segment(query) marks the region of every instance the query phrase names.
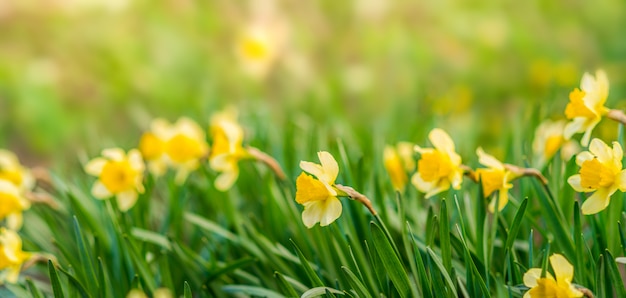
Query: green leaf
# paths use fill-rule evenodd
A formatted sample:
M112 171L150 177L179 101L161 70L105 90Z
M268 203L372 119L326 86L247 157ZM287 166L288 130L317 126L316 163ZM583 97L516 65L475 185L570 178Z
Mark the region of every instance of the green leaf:
M227 293L236 294L243 294L251 296L265 297L270 298L281 298L286 297L276 292L262 287L243 285L227 285L222 287L222 290Z
M519 231L521 223L528 203L528 199L524 199L520 205L520 206L517 212L509 230L508 236L506 240L505 248L511 251L515 240Z
M308 261L304 256L301 251L298 247L293 240L289 239L292 244L300 261L300 263L304 270L311 283L314 287L319 287L324 286L323 282L321 280L310 265Z
M610 280L612 285L615 290L616 297L626 297L626 290L624 287L624 283L621 276L616 264L615 260L609 250L605 250L606 256L606 262Z
M457 292L454 283L451 278L450 276L445 269L440 259L430 247L427 247L427 253L428 253L443 276L446 283L446 285L453 294L454 297L458 297L458 293Z
M279 287L286 293L288 297L297 297L299 296L293 286L288 282L287 281L283 275L278 272L275 272L274 275L278 282Z
M365 297L372 298L364 284L359 279L350 269L344 266L340 267L342 268L345 274L348 278L348 281L353 289L355 290L360 297Z
M33 298L43 298L43 294L41 292L34 283L32 279L29 277L27 277L26 280L28 287L29 291Z
M399 257L383 231L376 223L372 222L370 224L372 236L373 247L380 258L385 269L385 270L399 294L403 297L409 297L411 292L408 276L403 265L400 261Z
M86 275L85 277L87 280L92 293L99 289L98 280L96 275L96 271L92 260L91 251L87 246L82 232L81 227L76 216L73 216L74 232L75 239L77 243L80 263L82 268Z
M408 237L410 237L410 243L413 249L413 253L417 268L417 273L419 277L420 287L421 285L422 295L426 298L434 297L431 290L431 283L429 278L426 272L425 266L422 257L422 255L418 247L413 238L413 233L410 226L408 222L406 224L408 232Z
M50 280L54 295L55 298L61 298L65 297L63 293L62 287L59 278L58 274L54 265L51 260L48 260L48 267Z
M446 201L445 199L441 201L440 219L439 217L440 244L443 264L447 272L451 274L452 266L451 247L450 240L450 236L449 221Z
M328 287L316 287L309 290L302 294L301 298L312 298L319 297L329 292L333 294L339 294L344 295L344 292Z
M192 298L192 292L189 283L186 281L184 281L184 298Z
M150 231L134 227L130 230L132 235L139 240L150 243L154 244L170 252L172 248L168 239L164 236L160 234Z
M217 270L212 272L208 275L207 280L205 283L208 283L222 276L223 275L246 266L247 266L252 263L256 262L256 259L248 257L238 260L233 262Z
M73 275L66 271L62 268L57 268L59 269L57 270L66 275L70 283L79 293L83 298L87 297L91 297L87 292L84 287Z

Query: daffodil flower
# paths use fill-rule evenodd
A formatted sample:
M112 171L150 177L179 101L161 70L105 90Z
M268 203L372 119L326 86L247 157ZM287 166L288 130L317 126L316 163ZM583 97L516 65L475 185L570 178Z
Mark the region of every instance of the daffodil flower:
M150 125L150 131L145 132L141 137L139 143L138 148L142 154L144 160L147 162L149 171L156 176L160 176L164 174L167 169L167 156L165 150L165 144L171 134L171 125L164 119L159 118L153 120Z
M561 254L553 254L549 259L552 268L555 274L556 280L551 274L547 272L545 277L541 277L542 269L540 268L531 268L523 275L523 283L531 289L525 293L524 298L537 298L560 297L566 298L573 297L582 297L583 293L574 287L571 282L574 276L574 268Z
M448 134L443 130L436 128L429 133L429 139L435 148L422 148L415 145L415 150L421 154L417 167L417 173L413 174L412 181L413 185L420 191L426 193L426 198L429 198L436 194L449 189L451 187L455 189L460 189L464 172L461 162L461 158L455 151L455 147L454 143Z
M266 23L257 22L249 26L244 30L240 36L236 46L236 54L245 72L256 78L263 78L271 71L278 58L283 47L285 36L285 31L283 27L278 24L273 25Z
M580 146L576 143L570 140L566 140L564 136L564 130L567 122L563 120L553 121L548 120L541 123L536 130L532 146L537 166L544 166L558 151L560 148L562 160L568 160L573 156L580 151Z
M384 165L390 177L394 189L399 190L403 190L409 180L407 172L415 170L415 162L413 158L414 151L413 149L414 145L407 142L399 142L396 147L390 146L388 145L384 147L383 156Z
M11 283L16 283L18 280L22 265L26 261L31 257L30 253L22 251L22 241L19 235L14 231L3 228L0 228L0 285L6 282Z
M153 296L151 297L158 298L170 298L174 297L172 293L169 289L165 288L158 288L153 292ZM126 297L127 298L148 298L148 294L147 296L142 290L138 289L134 289L130 291L129 291Z
M476 152L479 158L479 163L487 167L488 168L482 168L475 170L482 184L483 192L484 197L488 197L496 191L499 191L499 200L493 199L489 205L489 211L493 213L495 210L496 201L498 201L498 211L502 210L508 202L508 190L514 186L510 182L516 178L515 174L508 170L505 165L494 157L484 152L482 148L479 147Z
M30 190L34 187L35 181L29 170L22 166L18 159L16 155L8 150L0 149L0 179L2 179L10 182L20 189L22 191L26 191Z
M569 177L568 182L577 192L594 192L591 196L587 198L581 207L583 214L594 214L599 212L606 208L609 204L611 195L619 189L622 192L626 191L626 170L622 170L622 164L623 152L619 143L613 141L613 149L602 141L598 139L593 139L589 147L589 151L584 151L577 155L576 162L580 167L579 174Z
M0 179L0 221L6 219L8 228L14 230L18 230L22 225L23 220L22 216L22 212L30 207L30 203L29 200L25 199L18 188L13 183L3 179Z
M139 151L135 149L129 151L127 155L122 149L116 148L111 149L106 149L102 151L102 156L91 160L85 167L85 171L89 174L98 177L91 190L93 196L99 199L107 199L115 196L117 200L118 206L121 211L126 211L133 207L138 197L138 193L144 193L144 187L142 183L143 178L144 166L143 160Z
M212 146L209 158L210 167L214 170L220 172L220 174L215 181L215 185L218 190L223 191L230 189L237 179L239 175L239 169L238 162L242 159L249 157L248 153L242 146L244 134L243 129L237 122L237 112L232 107L221 112L215 114L211 119L209 131L212 139Z
M600 122L602 117L610 111L604 105L608 96L609 83L605 72L601 70L597 70L595 78L585 72L581 81L581 89L577 88L569 94L570 101L566 107L565 112L566 117L572 121L567 124L564 129L564 135L566 139L570 139L575 133L584 132L583 138L581 140L581 145L588 146L593 128Z
M296 195L296 202L305 206L302 215L302 220L306 227L310 228L319 222L321 226L327 226L336 220L342 214L342 205L340 201L337 197L338 193L334 186L339 170L337 162L331 154L322 150L317 154L321 164L317 164L305 161L300 161L300 168L304 171L315 176L317 179L305 173L301 174L296 181L297 190Z

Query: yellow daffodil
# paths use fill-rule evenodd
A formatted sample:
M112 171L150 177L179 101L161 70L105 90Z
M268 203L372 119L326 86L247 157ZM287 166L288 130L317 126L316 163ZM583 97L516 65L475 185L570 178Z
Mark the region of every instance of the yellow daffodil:
M581 89L577 88L569 94L570 101L566 107L565 112L566 117L572 121L567 124L564 129L564 135L566 139L570 139L575 133L584 132L583 138L581 140L581 145L588 146L593 128L599 123L603 115L605 115L610 110L604 106L608 95L609 83L605 72L599 69L596 73L596 78L585 72L581 81Z
M415 162L413 156L414 151L413 149L414 145L407 142L399 142L396 147L389 146L385 146L383 153L383 159L385 168L390 176L393 187L397 190L403 190L408 182L408 177L407 172L415 170Z
M16 232L4 228L0 228L0 285L6 282L11 283L17 283L21 269L23 263L31 257L30 253L22 251L22 242L20 237Z
M340 201L337 197L338 193L334 186L339 170L337 162L331 154L323 151L317 153L321 164L317 164L305 161L300 161L300 168L304 171L315 176L317 179L303 172L296 180L296 202L305 206L302 215L303 224L309 229L319 222L321 226L327 226L336 220L342 214L342 205Z
M16 186L23 191L27 191L33 188L35 181L29 170L22 166L19 161L16 155L8 150L0 149L0 178L10 182Z
M107 199L113 196L117 199L118 206L121 211L126 211L133 207L137 199L139 193L144 193L144 187L142 183L143 178L144 166L143 160L139 151L135 149L129 151L127 155L122 149L116 148L111 149L106 149L102 151L102 156L91 160L85 167L85 171L89 174L98 177L92 188L92 192L93 196L99 199Z
M165 143L170 138L171 132L171 125L166 120L158 118L152 121L150 125L150 131L144 133L140 139L138 148L142 154L143 158L147 162L149 171L156 176L160 176L164 174L167 168L167 156L165 152Z
M557 297L561 298L582 297L583 293L575 288L571 283L574 276L574 268L561 254L553 254L549 259L552 268L555 274L556 280L551 274L547 272L545 277L541 277L542 268L531 268L524 274L523 279L525 285L531 289L525 293L524 298L542 298Z
M17 186L6 180L0 178L0 221L6 219L8 228L14 230L19 229L22 225L22 212L30 207L30 202L23 197Z
M569 177L568 182L577 192L595 192L589 197L588 197L581 207L583 214L594 214L601 211L607 207L610 201L610 196L618 190L623 192L626 191L626 170L622 170L622 162L623 152L621 147L618 142L613 142L613 149L599 139L593 139L589 147L589 151L584 151L577 155L576 162L581 168L579 174Z
M482 184L483 192L484 197L488 197L496 191L499 191L499 200L494 199L490 202L489 207L490 212L495 212L495 206L497 200L498 202L498 210L502 210L506 205L508 201L508 190L514 186L510 183L516 176L510 171L505 168L504 164L492 156L484 152L482 148L478 148L476 152L479 158L479 163L487 167L488 168L482 168L475 170Z
M195 122L188 118L184 117L179 119L172 127L168 136L164 142L164 150L170 165L177 170L175 181L180 184L185 180L191 171L195 170L199 166L199 162L201 158L207 155L208 151L208 147L205 134L201 127Z
M541 123L537 128L535 132L535 136L533 142L533 151L536 159L537 165L542 166L554 156L560 148L561 152L561 157L565 160L569 160L574 155L580 151L580 146L576 143L570 140L566 140L563 134L566 123L564 120L554 121L547 120Z
M152 297L157 298L170 298L174 297L172 293L169 289L165 288L159 288L154 291L154 292ZM134 289L127 293L126 298L148 298L148 297L142 290L138 289Z
M420 191L426 193L426 199L432 196L448 189L451 187L455 189L460 189L464 172L461 166L461 158L455 151L455 146L452 140L446 132L440 129L436 128L429 133L429 139L435 148L422 148L416 145L415 150L421 154L417 167L417 173L413 175L412 180L413 185Z
M283 26L279 24L271 24L263 22L256 22L243 31L239 38L236 47L236 53L245 72L254 77L261 78L265 76L271 71L277 60L283 47L285 34Z
M212 148L209 157L209 163L211 168L220 173L215 182L215 186L218 190L225 191L231 187L237 179L239 174L239 169L238 162L249 155L242 146L244 134L243 129L237 121L237 113L235 109L230 108L218 113L212 117L209 130L212 140Z

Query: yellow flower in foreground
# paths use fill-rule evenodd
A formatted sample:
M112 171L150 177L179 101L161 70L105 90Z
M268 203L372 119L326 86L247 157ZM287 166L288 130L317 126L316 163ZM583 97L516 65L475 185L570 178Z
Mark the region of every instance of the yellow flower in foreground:
M487 167L488 168L481 168L476 170L477 175L481 180L484 197L488 197L496 191L499 191L499 200L493 199L492 200L489 205L489 211L494 213L496 201L498 201L498 210L502 210L508 202L508 190L514 186L509 182L516 178L513 173L505 168L504 164L492 156L484 152L482 148L478 148L476 152L479 158L479 163Z
M218 190L225 191L231 187L237 179L239 174L239 170L238 161L248 156L247 152L242 146L244 134L242 127L237 123L237 112L233 108L214 114L211 119L209 131L212 139L212 148L209 157L209 164L212 169L221 173L217 178L215 182L215 186Z
M10 182L22 190L29 190L33 188L35 181L30 172L30 171L21 165L16 155L8 150L0 149L0 179L6 180Z
M314 175L317 179L303 172L296 180L296 202L305 206L302 215L302 220L306 227L310 228L319 222L321 226L327 226L336 220L342 214L342 205L340 201L337 197L337 191L333 186L339 170L337 162L330 153L323 151L317 153L321 164L317 164L305 161L300 162L301 169L310 174Z
M576 143L570 140L566 140L564 136L564 129L567 122L563 120L555 121L548 120L541 123L537 128L535 132L535 136L533 142L533 150L536 162L539 166L543 166L547 162L557 153L560 148L561 152L561 157L565 160L569 160L574 155L580 151L580 146Z
M552 268L556 276L556 280L551 274L547 272L545 277L541 277L542 268L531 268L524 274L523 278L524 284L531 289L525 293L524 298L542 298L557 297L561 298L578 297L582 297L583 293L576 289L571 283L574 276L574 268L561 254L553 254L549 259Z
M577 155L576 162L581 168L579 174L569 177L568 182L577 192L594 192L583 204L581 207L583 214L594 214L601 211L607 207L610 201L610 196L618 190L623 192L626 191L626 170L622 170L622 162L623 152L621 147L618 142L613 142L613 148L611 148L599 139L593 139L589 147L589 151L584 151Z
M92 192L93 196L99 199L107 199L113 196L117 198L118 207L122 211L126 211L134 206L139 193L144 193L143 179L144 165L140 152L135 149L129 151L127 156L123 149L116 148L111 149L106 149L102 151L102 156L91 160L85 167L85 171L89 174L98 177L92 188Z
M566 117L572 121L565 126L564 135L566 139L570 139L575 133L584 132L583 138L581 140L581 145L588 146L593 128L599 123L601 119L609 110L604 105L608 96L609 83L605 72L600 70L596 72L596 78L585 72L581 81L581 90L577 88L569 94L570 101L566 107L565 113Z
M414 145L407 142L399 142L396 147L389 146L385 146L383 154L384 165L391 179L392 184L396 190L403 190L408 182L408 178L407 171L413 171L415 167L415 162L413 158L414 151L413 149Z
M463 170L461 167L461 158L455 151L455 146L452 140L446 132L440 129L436 128L429 133L429 139L435 148L422 148L416 145L415 150L421 154L417 168L417 173L413 175L412 180L413 185L420 191L426 193L426 199L434 195L448 189L452 186L455 189L460 189L463 177Z
M22 225L22 212L30 207L30 202L22 196L19 189L12 183L6 180L0 179L0 221L7 219L7 227L13 230L19 229Z
M165 288L159 288L154 291L153 296L155 298L170 298L174 297L172 293L169 289ZM134 289L127 293L126 298L148 298L148 297L142 290L138 289Z
M0 228L0 284L3 284L4 282L15 283L18 281L20 271L23 263L30 258L31 254L26 252L22 251L22 243L21 239L17 233L11 230L8 230L4 228Z

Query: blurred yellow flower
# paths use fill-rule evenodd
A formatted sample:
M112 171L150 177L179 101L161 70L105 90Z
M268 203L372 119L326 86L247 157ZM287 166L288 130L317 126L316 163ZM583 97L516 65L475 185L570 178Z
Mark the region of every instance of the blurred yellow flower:
M399 142L396 147L390 146L388 145L384 147L383 156L384 165L390 177L393 187L397 190L403 190L408 182L408 176L407 172L413 171L415 168L414 151L413 149L414 145L408 142Z
M205 139L205 134L201 127L194 121L185 117L181 117L173 125L163 119L155 119L151 124L151 130L143 135L139 144L139 148L142 154L147 161L149 170L155 175L162 175L165 171L168 165L177 170L175 181L180 185L185 181L189 174L199 166L199 160L208 154L208 146Z
M331 154L322 150L318 155L321 164L317 164L305 161L300 161L300 168L304 171L315 176L317 180L303 172L296 180L296 202L305 206L302 215L303 224L309 229L319 222L321 226L327 226L336 220L342 214L342 205L340 201L337 197L337 191L333 186L339 170L337 162Z
M117 199L118 206L121 211L126 211L133 207L137 199L139 193L144 193L144 187L142 183L143 178L144 166L143 160L139 151L135 149L129 151L127 155L122 149L116 148L102 150L102 156L91 160L85 167L85 171L89 174L98 177L91 190L93 196L99 199L107 199L113 196Z
M172 293L169 289L165 288L159 288L154 291L154 292L152 297L157 298L170 298L174 297ZM129 291L126 297L127 298L148 298L148 297L142 290L138 289L134 289L130 291Z
M16 232L4 228L0 228L0 285L6 282L11 283L17 283L21 269L23 263L31 257L30 253L22 251L22 242L20 237Z
M540 167L546 164L557 153L560 148L561 152L561 157L565 160L569 160L574 155L580 151L580 146L576 143L570 140L566 140L563 134L566 123L564 120L554 121L548 120L541 123L536 130L532 146L536 162L536 164Z
M525 293L524 298L542 298L557 297L561 298L576 297L582 297L583 293L575 288L571 283L574 276L574 268L561 254L553 254L549 259L552 268L556 276L556 280L551 274L547 272L545 277L541 277L542 269L540 268L531 268L524 274L523 279L524 284L531 289Z
M497 190L499 193L499 200L494 199L489 203L489 212L495 212L495 206L497 200L498 202L498 211L502 210L508 202L508 190L514 186L510 182L516 178L515 174L505 168L504 164L492 156L484 152L482 148L479 147L476 152L479 158L479 163L487 167L488 168L481 168L476 170L476 173L480 179L482 184L483 192L484 197L488 197Z
M145 161L147 162L149 171L156 176L160 176L164 174L167 168L167 157L165 153L165 142L170 135L171 125L166 120L158 118L152 121L150 125L150 131L144 133L140 139L138 147Z
M572 121L567 124L564 129L564 135L566 139L570 139L575 133L584 132L583 138L581 140L581 145L588 146L593 128L599 123L603 115L605 115L610 110L604 106L608 95L609 83L605 72L601 70L597 70L595 78L585 72L581 81L581 91L577 88L569 94L570 101L566 107L565 112L566 117Z
M443 191L448 190L451 186L455 189L460 189L464 171L461 167L461 158L455 151L455 146L449 135L443 130L436 128L429 133L429 139L435 148L422 148L415 145L415 150L421 154L417 167L417 171L412 178L412 184L420 191L426 193L426 199Z
M257 22L252 24L241 33L236 45L236 54L243 68L249 75L260 78L266 76L272 69L276 62L283 47L285 34L284 29L279 23L275 24L271 24L263 22Z
M239 174L238 161L249 156L242 145L244 134L243 129L237 121L237 110L230 108L212 115L209 131L212 139L212 146L209 158L209 164L212 169L221 173L217 178L215 182L215 186L218 190L225 191L232 187L232 186L237 179Z
M0 179L0 221L6 219L8 228L14 230L19 229L22 225L22 212L30 207L30 201L24 198L18 188L10 182L6 180Z
M589 147L589 151L584 151L577 155L576 162L581 168L578 174L569 177L568 182L577 192L594 192L583 204L581 207L583 214L594 214L601 211L607 207L610 201L610 196L618 190L623 192L626 191L626 170L622 170L622 164L623 152L621 147L618 142L613 142L613 149L602 141L598 139L593 139Z
M6 180L12 183L22 191L26 191L31 189L34 187L35 181L29 170L22 166L19 161L16 155L8 150L0 149L0 179Z

